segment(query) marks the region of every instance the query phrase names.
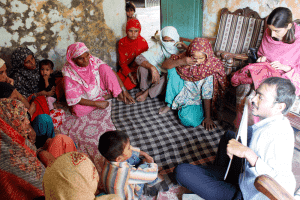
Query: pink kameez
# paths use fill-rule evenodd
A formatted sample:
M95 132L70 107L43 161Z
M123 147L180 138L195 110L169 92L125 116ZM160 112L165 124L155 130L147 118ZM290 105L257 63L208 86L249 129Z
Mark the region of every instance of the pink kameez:
M86 67L79 67L73 62L72 58L76 58L89 51L87 47L82 43L77 42L69 46L67 52L67 61L64 66L62 70L64 76L64 80L66 97L67 102L69 106L72 106L74 114L79 117L86 115L98 107L80 105L79 103L82 98L87 100L96 101L105 100L103 96L109 93L113 95L113 97L117 97L122 91L117 78L112 69L104 62L98 58L90 55L89 65Z
M258 51L258 57L264 56L267 58L267 62L272 63L270 62L279 61L282 65L287 65L291 67L291 70L287 72L282 74L282 78L286 78L291 80L291 82L295 85L296 89L296 96L300 95L300 27L295 23L294 22L295 30L295 37L296 39L294 43L290 44L285 43L281 41L274 41L270 35L270 30L268 27L266 30L263 37L262 42Z

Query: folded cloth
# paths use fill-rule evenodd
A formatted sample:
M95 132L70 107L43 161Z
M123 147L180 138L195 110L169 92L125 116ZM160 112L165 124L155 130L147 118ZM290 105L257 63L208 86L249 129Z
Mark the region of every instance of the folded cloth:
M264 79L271 77L281 77L283 73L283 71L274 69L268 62L264 62L262 63L256 63L250 64L241 69L234 73L233 77L231 79L231 84L236 87L237 86L243 84L250 84L254 83L254 86L256 90Z

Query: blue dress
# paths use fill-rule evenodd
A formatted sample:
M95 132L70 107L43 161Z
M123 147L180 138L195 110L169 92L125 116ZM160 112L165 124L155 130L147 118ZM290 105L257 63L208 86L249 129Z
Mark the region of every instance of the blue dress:
M179 109L178 114L180 120L183 125L189 127L194 127L199 126L202 122L204 118L204 112L202 103L202 99L211 99L213 94L213 75L199 81L193 82L183 80L177 73L176 68L171 68L173 69L168 70L168 80L166 94L165 102L173 109Z

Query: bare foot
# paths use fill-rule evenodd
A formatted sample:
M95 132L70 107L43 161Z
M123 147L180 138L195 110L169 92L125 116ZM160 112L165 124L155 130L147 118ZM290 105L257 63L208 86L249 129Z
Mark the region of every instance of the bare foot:
M165 107L161 107L159 110L159 114L164 114L168 112L171 108L167 106L163 106Z
M141 90L140 92L139 90L139 92L135 94L136 99L137 98L145 92Z
M142 93L144 94L142 94L136 98L136 101L141 102L145 101L147 98L149 94L149 90L147 90Z

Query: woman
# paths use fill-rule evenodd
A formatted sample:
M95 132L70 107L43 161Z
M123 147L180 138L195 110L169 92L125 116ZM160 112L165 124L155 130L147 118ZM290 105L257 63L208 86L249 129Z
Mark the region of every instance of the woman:
M12 65L11 74L10 76L12 77L14 81L14 85L18 91L19 92L24 96L27 98L34 93L36 97L37 96L43 95L42 93L38 92L38 84L40 77L38 63L32 51L26 47L18 47L12 54L11 61Z
M282 7L278 7L272 11L267 20L268 27L265 32L262 41L261 45L258 51L258 58L257 62L266 62L270 63L272 67L278 71L283 71L282 77L289 79L293 82L296 87L296 96L300 95L300 76L299 78L300 70L300 28L293 20L292 12L287 8Z
M216 127L211 118L211 98L212 100L212 107L216 110L215 106L217 98L221 98L224 97L224 92L228 84L222 62L219 59L215 57L211 46L208 40L204 38L195 38L190 44L186 52L178 56L172 55L170 59L163 63L164 68L168 69L168 81L165 101L168 105L160 109L159 113L162 114L166 113L172 106L172 109L179 109L178 114L182 124L186 126L190 126L195 127L202 124L206 130L211 130Z
M145 51L148 50L148 44L146 40L140 35L141 30L141 26L139 21L136 19L132 19L127 22L126 30L127 36L121 39L120 40L118 45L119 57L119 64L121 68L118 73L119 76L127 90L130 90L136 87L137 81L137 72L138 66L135 61L134 61L136 57Z
M138 78L140 83L140 87L141 91L136 94L136 100L141 102L145 101L148 95L152 98L156 97L162 92L165 87L166 77L166 70L161 67L163 62L167 59L173 54L178 54L179 52L175 44L179 41L180 37L175 27L170 26L166 26L168 27L163 28L160 36L160 40L157 44L153 46L147 51L138 56L135 61L140 66L138 69Z
M257 88L263 80L269 77L280 77L290 79L296 88L296 95L300 96L300 27L294 22L291 10L284 7L278 7L271 12L267 20L267 27L264 33L261 44L258 51L258 57L257 63L249 65L235 73L231 80L232 86L237 86L241 84L248 84L254 83L255 89ZM235 125L238 129L242 114L245 100L245 96L242 96L240 102L237 102L237 116L235 120ZM259 118L254 118L255 123L259 121ZM243 78L248 76L252 78Z
M71 106L74 114L79 117L87 115L96 108L104 109L110 104L106 100L112 97L118 97L126 103L134 103L134 101L127 91L122 82L117 76L115 72L105 63L100 59L90 55L89 50L84 43L79 42L69 45L66 56L67 61L62 70L64 79L66 99L69 106Z
M47 167L43 180L43 183L45 194L46 199L67 199L88 200L92 200L97 199L102 200L122 200L119 196L114 194L110 195L94 196L97 192L97 188L99 180L99 176L95 166L89 158L85 155L81 153L77 152L71 152L63 155L56 159L51 165Z
M76 148L72 140L68 137L63 135L59 135L50 140L48 140L45 146L37 151L35 144L35 133L31 126L27 117L26 109L22 103L16 99L6 98L0 98L0 142L1 146L0 167L0 199L19 199L21 198L30 200L43 195L42 185L42 181L46 166L61 154L72 151L76 151Z
M38 92L38 84L40 77L38 63L38 61L36 60L32 51L26 47L18 47L12 54L11 60L12 64L12 71L11 75L14 81L14 87L16 88L17 92L21 94L19 100L23 102L28 110L29 109L32 125L35 129L43 127L48 127L53 126L53 122L52 122L51 117L47 116L50 114L46 99L43 92ZM27 98L21 97L22 95Z
M2 98L6 98L18 100L23 103L23 104L27 110L29 106L28 117L32 119L31 124L36 134L36 141L35 145L39 148L43 146L48 138L53 138L55 135L54 128L52 120L50 116L46 114L41 114L37 115L36 113L37 113L35 109L36 108L35 103L32 103L30 107L28 102L15 88L15 87L8 83L4 82L0 82L0 99ZM35 101L36 103L39 101ZM42 104L37 104L40 105Z

